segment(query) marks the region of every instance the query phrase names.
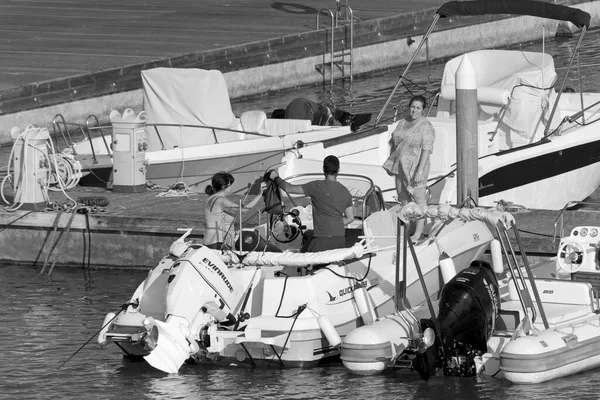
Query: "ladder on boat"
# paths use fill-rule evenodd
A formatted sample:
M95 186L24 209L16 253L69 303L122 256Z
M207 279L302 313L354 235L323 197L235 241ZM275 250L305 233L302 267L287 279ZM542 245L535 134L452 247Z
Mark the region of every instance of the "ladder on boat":
M354 36L354 19L353 10L347 4L347 0L342 5L340 0L336 0L336 6L335 11L324 8L319 10L316 16L316 31L320 30L320 15L325 14L329 15L331 24L329 46L329 61L325 62L327 51L324 55L324 62L316 65L316 69L325 77L327 68L330 72L330 84L333 85L336 67L340 71L342 79L348 77L352 85L353 77L353 58ZM342 34L342 38L339 42L343 47L337 50L335 46L336 42L335 36L337 32ZM327 39L325 42L327 49ZM326 32L328 28L324 28Z

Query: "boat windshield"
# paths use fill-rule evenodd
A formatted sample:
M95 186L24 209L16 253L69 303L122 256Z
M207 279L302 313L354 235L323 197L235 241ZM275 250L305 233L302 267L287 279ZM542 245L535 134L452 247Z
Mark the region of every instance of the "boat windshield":
M370 178L361 175L345 174L339 173L337 179L340 183L347 187L352 196L354 206L355 216L358 219L364 219L374 213L385 209L385 204L380 189L376 186ZM286 181L295 185L301 185L316 180L322 180L324 175L316 173L306 173L287 177ZM293 199L296 204L305 206L310 204L310 199L304 196L298 196L294 195Z

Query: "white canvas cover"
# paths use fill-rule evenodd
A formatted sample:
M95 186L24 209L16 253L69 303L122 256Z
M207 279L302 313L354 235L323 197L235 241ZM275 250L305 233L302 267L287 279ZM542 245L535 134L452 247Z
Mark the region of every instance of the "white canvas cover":
M221 72L216 70L168 68L156 68L142 71L143 89L143 102L148 124L165 124L207 126L236 130L238 123L232 111L228 92L225 80ZM207 129L172 127L158 127L160 134L160 139L151 125L148 129L149 137L149 151L155 151L163 148L170 149L176 147L188 147L205 144L214 143L213 133L211 129ZM238 134L224 131L218 131L219 141L237 140Z
M525 137L531 137L542 115L543 109L547 110L548 100L557 77L552 56L548 54L508 50L483 50L468 53L469 58L477 74L479 104L484 111L491 114L496 114L502 106L506 105L506 110L502 116L502 123L506 124L510 129ZM455 76L463 55L449 60L445 67L441 85L442 97L448 100L455 100Z

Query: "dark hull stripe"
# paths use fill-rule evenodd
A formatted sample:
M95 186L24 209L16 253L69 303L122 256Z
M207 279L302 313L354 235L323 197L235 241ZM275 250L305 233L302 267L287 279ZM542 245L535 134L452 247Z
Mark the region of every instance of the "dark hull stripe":
M556 151L517 162L508 164L494 170L479 178L479 197L491 195L525 185L553 177L591 165L600 162L600 140Z

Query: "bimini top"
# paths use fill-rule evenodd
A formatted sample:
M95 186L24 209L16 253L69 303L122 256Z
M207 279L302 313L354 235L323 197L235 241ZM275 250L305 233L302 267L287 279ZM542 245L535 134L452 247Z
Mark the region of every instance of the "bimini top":
M440 17L447 17L461 15L467 16L497 14L505 14L526 15L558 20L568 21L572 23L580 29L584 27L589 28L591 18L589 13L576 8L539 1L521 0L481 0L477 1L451 1L441 6L437 11Z

